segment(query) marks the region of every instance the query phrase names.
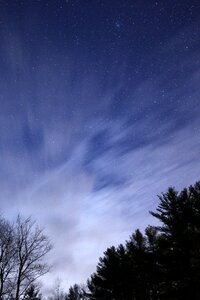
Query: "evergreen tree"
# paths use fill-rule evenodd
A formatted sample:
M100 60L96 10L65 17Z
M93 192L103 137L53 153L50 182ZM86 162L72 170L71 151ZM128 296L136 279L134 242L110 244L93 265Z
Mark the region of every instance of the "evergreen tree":
M135 231L125 245L119 245L119 247L110 247L104 252L104 256L100 258L95 272L88 281L88 285L89 293L86 293L89 299L93 300L97 299L102 300L190 300L195 300L200 299L200 181L194 185L182 190L179 194L174 188L169 188L167 192L162 194L159 198L159 204L155 212L150 213L161 222L159 226L148 226L143 234L138 230ZM75 289L71 289L71 294L75 296ZM69 298L72 300L82 298L74 298Z
M150 298L149 299L157 300L161 299L161 285L163 276L163 272L162 267L160 263L160 260L161 256L159 244L160 240L160 235L159 237L158 230L153 226L148 226L145 231L146 235L146 250L145 269L147 278L146 281L148 284L148 294Z
M39 289L40 288L36 287L33 283L27 290L24 297L25 300L41 300L42 298L40 291L39 293Z
M120 286L118 278L119 274L119 257L116 249L113 245L113 247L107 249L104 253L104 257L101 257L98 264L96 273L93 274L88 282L88 287L91 293L91 299L120 299L120 295L119 286Z
M161 234L160 243L160 249L162 253L160 261L163 270L165 270L165 276L162 287L165 298L163 299L200 299L200 293L199 286L200 282L199 277L200 262L199 264L200 254L200 208L200 183L198 183L193 186L178 193L175 189L171 188L164 194L159 197L160 201L159 205L155 212L151 212L151 214L162 222L158 229Z
M84 288L79 286L79 285L76 284L72 286L69 289L69 291L66 297L66 300L79 300L83 299L81 300L87 299L85 290L84 289Z

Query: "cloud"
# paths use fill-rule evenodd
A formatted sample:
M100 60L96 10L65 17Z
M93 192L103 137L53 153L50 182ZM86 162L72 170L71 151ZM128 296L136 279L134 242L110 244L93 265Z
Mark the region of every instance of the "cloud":
M48 259L53 266L52 271L43 281L47 289L59 275L67 286L76 282L83 282L94 271L98 258L108 246L122 242L139 226L142 230L150 223L155 222L147 212L157 206L157 195L171 185L181 188L199 179L199 152L200 146L198 117L200 109L199 98L199 81L200 67L196 63L199 59L199 51L187 50L174 66L173 61L164 63L164 57L174 52L174 41L165 47L160 57L162 61L156 60L157 48L150 61L156 67L153 74L143 71L140 77L128 83L120 73L124 67L117 70L116 66L109 70L109 77L104 77L90 70L83 71L83 67L78 69L76 63L66 55L65 59L54 53L50 62L41 49L39 61L32 62L22 40L14 29L15 39L6 36L4 40L5 74L1 72L2 106L0 114L0 164L1 212L8 218L13 219L19 212L25 216L31 215L45 230L54 244L54 248ZM176 47L184 47L178 36Z

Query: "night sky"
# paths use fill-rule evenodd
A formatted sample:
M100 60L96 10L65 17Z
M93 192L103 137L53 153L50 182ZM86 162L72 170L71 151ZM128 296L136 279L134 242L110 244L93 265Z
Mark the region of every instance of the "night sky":
M178 189L191 184L200 179L200 19L200 1L164 0L160 1L142 0L40 0L0 0L0 192L1 215L8 219L13 220L19 212L24 217L31 215L45 230L55 247L49 256L49 263L53 265L51 273L43 279L45 289L49 288L56 278L60 277L65 288L74 283L84 283L90 274L94 271L99 257L107 247L124 242L137 227L142 229L156 221L147 213L156 207L158 202L157 195L166 190L170 186L174 186Z

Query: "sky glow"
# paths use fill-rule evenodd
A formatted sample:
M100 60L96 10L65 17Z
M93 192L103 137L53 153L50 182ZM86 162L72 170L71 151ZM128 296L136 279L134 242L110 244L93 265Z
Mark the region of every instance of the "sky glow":
M175 186L178 190L199 180L200 158L200 7L198 1L121 1L117 0L21 1L0 1L0 191L1 216L13 220L19 212L23 216L32 216L52 240L54 248L48 259L53 268L50 274L43 279L44 290L47 291L57 277L61 278L64 289L75 283L84 283L95 268L99 257L108 246L124 242L137 227L143 229L154 221L148 212L156 207L158 194L165 191L170 186Z

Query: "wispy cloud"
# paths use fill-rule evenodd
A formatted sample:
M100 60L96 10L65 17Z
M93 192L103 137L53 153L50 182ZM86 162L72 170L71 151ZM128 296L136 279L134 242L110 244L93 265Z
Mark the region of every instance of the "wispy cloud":
M136 78L131 80L128 76L128 67L109 69L106 77L87 70L86 75L76 68L76 62L66 55L65 60L57 54L52 55L52 61L48 60L42 50L39 61L31 59L29 51L16 30L12 28L15 37L4 36L4 48L1 52L5 59L4 64L5 73L1 72L0 151L0 164L1 212L12 220L19 212L25 215L32 215L45 230L52 240L55 247L48 259L53 266L52 272L44 282L47 288L59 275L67 285L86 280L95 267L98 258L107 246L123 242L136 227L143 228L153 221L147 210L156 208L157 201L156 195L165 190L170 185L180 188L199 179L199 158L200 144L199 119L200 106L199 97L200 55L188 35L183 38L188 39L189 49L183 49L183 56L177 60L177 68L173 63L163 62L166 53L174 53L174 45L179 48L185 45L180 38L181 34L175 36L176 44L170 42L163 48L156 48L150 61L155 64L155 72L151 75L147 68ZM156 60L157 51L162 51L161 59L163 68L159 68L160 61ZM122 71L127 72L127 76L121 76Z

